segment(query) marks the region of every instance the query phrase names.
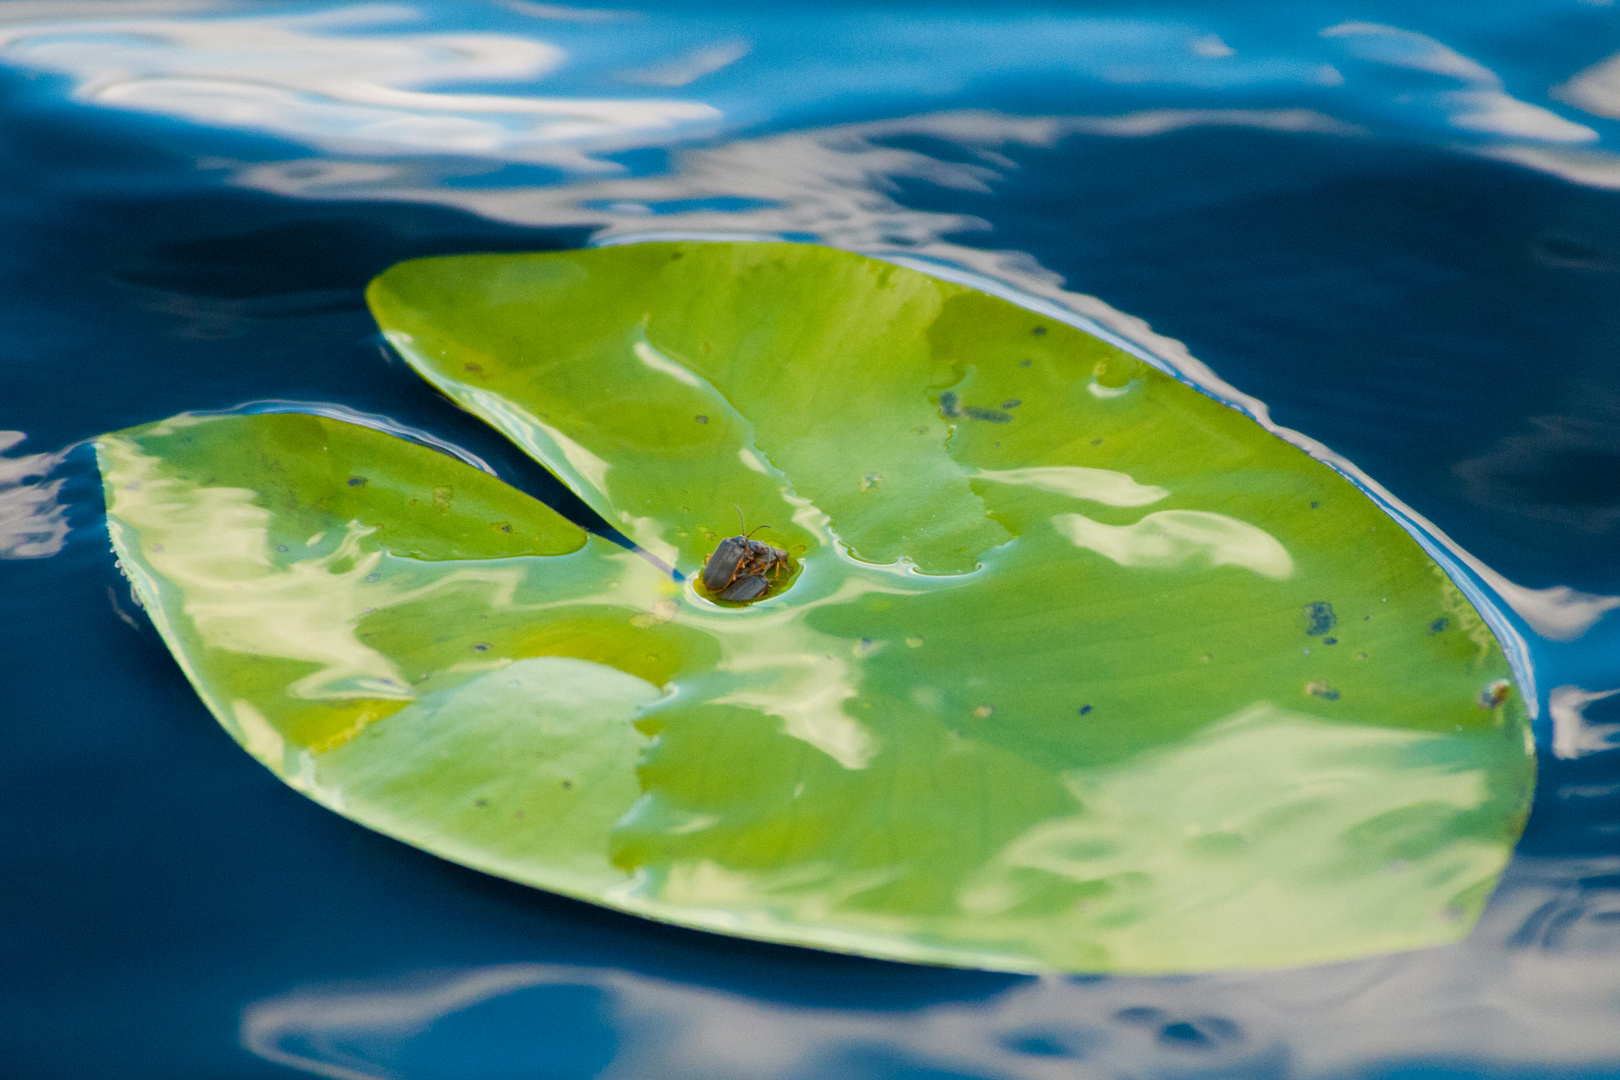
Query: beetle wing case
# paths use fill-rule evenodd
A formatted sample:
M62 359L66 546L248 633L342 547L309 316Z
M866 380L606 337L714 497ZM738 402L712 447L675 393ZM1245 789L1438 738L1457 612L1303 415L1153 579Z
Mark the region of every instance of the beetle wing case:
M737 575L738 567L749 553L748 541L741 537L733 537L723 540L705 563L701 576L704 586L711 591L718 593L726 589Z
M745 602L755 599L764 593L769 586L765 578L757 575L747 575L739 577L718 594L720 600Z

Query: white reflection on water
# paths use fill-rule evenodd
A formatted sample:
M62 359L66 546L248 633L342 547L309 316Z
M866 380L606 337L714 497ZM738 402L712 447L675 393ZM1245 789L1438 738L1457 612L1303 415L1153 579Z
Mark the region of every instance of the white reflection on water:
M1554 143L1598 141L1597 131L1505 93L1501 79L1487 67L1423 34L1381 24L1351 21L1322 30L1321 36L1339 41L1350 56L1461 83L1460 89L1417 84L1402 95L1399 101L1407 107L1424 101L1441 112L1450 126L1466 131Z
M1620 689L1592 692L1573 685L1555 687L1549 694L1549 713L1553 723L1552 750L1558 758L1572 759L1614 748L1620 741L1620 724L1604 724L1589 722L1583 713L1587 706L1620 693Z
M20 431L0 430L0 559L26 559L51 557L61 551L69 531L65 507L59 498L64 479L47 479L66 456L66 451L9 456L8 452L27 437Z
M427 91L416 88L436 83L529 82L553 73L568 60L565 50L548 42L514 34L374 32L379 25L416 21L421 15L413 7L376 4L308 14L236 18L135 19L46 23L0 28L0 57L14 65L64 73L76 79L75 97L96 104L179 117L205 125L263 132L347 154L446 154L546 164L577 170L611 168L591 154L644 143L658 131L719 119L719 111L701 103L655 99L622 99Z
M868 116L895 95L960 100L960 89L982 79L1062 74L1071 87L1179 87L1206 97L1214 89L1325 100L1338 115L1327 117L1307 108L1213 110L1289 117L1290 130L1347 131L1368 127L1431 135L1436 128L1464 148L1543 168L1533 149L1599 140L1597 131L1509 93L1496 72L1423 33L1378 23L1346 22L1237 51L1215 33L1167 13L1144 12L1135 18L971 14L922 10L900 19L877 12L716 18L710 13L639 14L510 1L473 9L452 4L379 4L244 17L223 8L210 16L165 17L163 4L113 6L124 18L93 18L96 7L0 7L0 61L69 75L81 101L174 116L209 125L265 132L339 153L374 155L438 154L547 164L575 171L615 170L602 153L712 136L727 115L732 126L846 101ZM1563 99L1598 115L1613 115L1613 73L1602 65L1577 74L1559 90ZM660 97L622 99L602 92L616 82L678 90L754 56L748 73L704 84L708 102ZM555 79L563 73L596 91L543 97L530 84ZM465 21L473 19L504 31L420 31L422 23ZM486 94L420 89L431 84L501 83L502 92ZM1207 111L1161 107L1131 115L1146 124Z
M714 45L700 48L671 62L644 69L620 72L618 78L626 82L673 88L687 85L706 75L718 71L750 53L748 42L733 40Z
M624 970L554 964L510 964L386 980L342 990L315 988L270 997L249 1006L242 1015L241 1042L260 1057L332 1080L384 1080L406 1060L457 1060L463 1077L483 1076L464 1050L470 1037L500 1061L502 1048L532 1049L533 1030L548 1032L553 1042L518 1068L537 1075L577 1057L599 1033L548 1024L560 995L592 993L619 1041L604 1080L787 1080L830 1069L851 1077L885 1075L885 1067L856 1064L862 1058L975 1076L1028 1080L1137 1075L1341 1075L1370 1061L1399 1062L1443 1056L1482 1068L1601 1066L1620 1061L1620 1030L1611 1021L1620 986L1620 924L1610 902L1579 885L1580 879L1620 873L1620 858L1579 863L1516 862L1472 937L1454 946L1296 971L1186 978L1024 979L985 999L941 1001L907 1010L866 1011L829 1004L798 1004ZM870 970L852 966L847 980L855 989ZM786 974L783 993L801 996Z
M1620 52L1580 71L1564 84L1553 88L1553 95L1591 114L1611 118L1620 118Z

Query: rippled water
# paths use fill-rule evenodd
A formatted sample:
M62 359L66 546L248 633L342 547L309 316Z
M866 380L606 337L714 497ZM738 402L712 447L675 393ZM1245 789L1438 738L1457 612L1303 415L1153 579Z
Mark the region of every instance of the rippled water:
M1620 21L1601 3L1004 6L756 6L589 10L529 2L363 5L76 4L0 3L0 274L0 664L7 745L0 829L0 1062L15 1076L676 1077L1610 1076L1620 1067L1620 603ZM894 965L753 944L662 927L486 878L360 829L287 791L210 720L112 568L88 436L177 412L272 400L323 403L385 417L479 456L516 485L558 499L542 470L388 359L359 293L368 277L405 256L467 250L525 250L667 234L807 238L930 266L1094 325L1355 468L1499 613L1538 704L1541 788L1520 852L1475 934L1448 948L1289 972L1176 978L1032 979Z

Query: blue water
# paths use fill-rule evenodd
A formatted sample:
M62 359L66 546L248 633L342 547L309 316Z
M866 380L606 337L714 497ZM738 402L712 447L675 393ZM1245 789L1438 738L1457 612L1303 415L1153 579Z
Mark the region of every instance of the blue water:
M1597 1077L1620 1073L1620 693L1620 608L1620 60L1616 8L1597 2L996 5L793 3L582 9L512 1L352 6L0 5L0 431L0 516L0 1074L10 1077L754 1078ZM394 260L431 253L552 248L649 235L788 236L925 262L1100 323L1194 380L1355 464L1475 586L1528 647L1520 681L1535 691L1541 770L1535 809L1518 854L1475 934L1457 946L1291 972L1168 978L1034 979L864 961L671 929L491 879L362 830L288 790L237 748L200 705L113 568L87 437L181 411L286 401L345 406L418 428L480 456L511 482L574 509L542 471L389 358L361 301L363 283Z

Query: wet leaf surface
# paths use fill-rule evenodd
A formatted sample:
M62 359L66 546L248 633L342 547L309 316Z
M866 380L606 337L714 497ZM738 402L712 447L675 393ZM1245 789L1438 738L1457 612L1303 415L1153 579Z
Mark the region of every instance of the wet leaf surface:
M1500 689L1509 667L1480 617L1415 542L1347 481L1246 418L1082 332L981 293L884 263L809 245L678 243L537 255L469 256L405 262L374 281L368 299L390 342L423 376L526 449L653 558L623 550L462 463L372 430L306 416L185 417L104 437L98 444L116 548L161 631L221 723L290 784L354 819L468 865L658 919L741 935L896 958L1014 970L1177 971L1319 962L1458 939L1472 925L1522 826L1534 773L1522 701ZM740 528L739 514L793 564L758 602L723 606L695 585L705 559Z

